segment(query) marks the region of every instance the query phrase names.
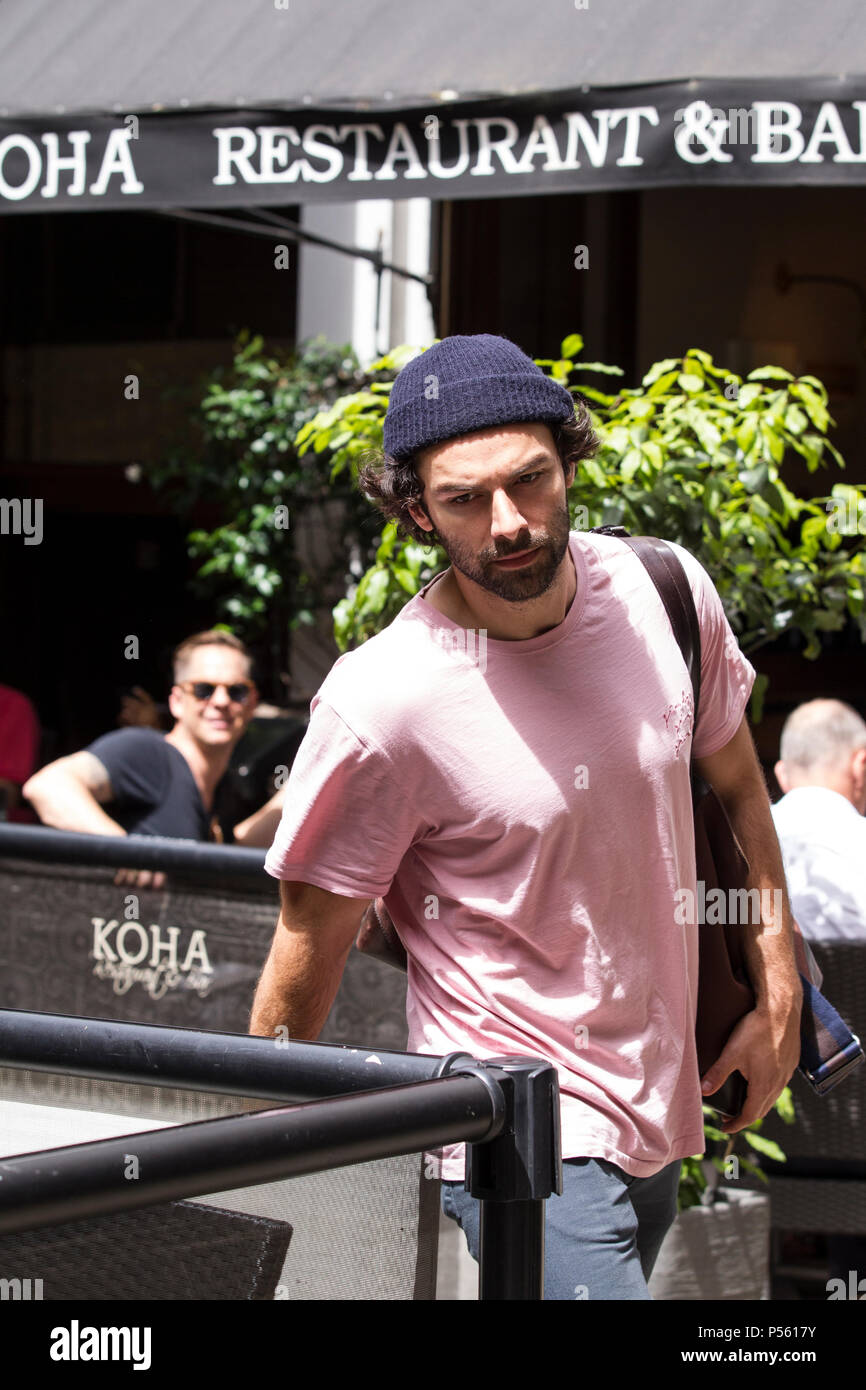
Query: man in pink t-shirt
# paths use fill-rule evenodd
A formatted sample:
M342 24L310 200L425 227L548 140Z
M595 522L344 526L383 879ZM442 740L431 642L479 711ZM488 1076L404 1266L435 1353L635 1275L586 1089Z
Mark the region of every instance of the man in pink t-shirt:
M662 603L639 558L616 537L570 531L566 494L578 463L597 447L586 411L507 340L480 335L445 339L406 366L393 385L385 428L385 463L365 470L360 484L410 535L442 544L452 564L408 603L387 629L336 662L312 703L309 729L291 772L282 819L265 867L281 880L282 912L254 1004L251 1031L315 1038L329 1011L364 905L379 899L407 948L409 1049L436 1055L460 1049L479 1057L535 1054L555 1064L560 1081L564 1191L547 1201L546 1298L642 1298L660 1242L675 1214L680 1160L703 1149L701 1097L694 1038L698 928L678 910L684 888L696 892L689 762L693 739L692 687ZM720 794L753 867L750 886L778 888L784 881L769 800L743 715L755 672L740 652L711 581L697 560L677 546L695 598L702 636L702 707L693 749L699 770ZM787 912L783 931L758 931L748 949L759 1006L739 1025L702 1087L709 1094L736 1068L749 1082L748 1098L731 1131L766 1113L798 1064L800 991ZM479 1205L463 1190L463 1146L442 1150L443 1207L461 1224L477 1259Z

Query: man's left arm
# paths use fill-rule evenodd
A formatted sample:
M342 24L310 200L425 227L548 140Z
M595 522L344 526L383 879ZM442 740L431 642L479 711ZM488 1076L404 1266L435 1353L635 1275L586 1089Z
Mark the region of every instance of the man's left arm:
M794 956L793 927L780 849L770 810L770 801L747 722L744 717L734 737L720 751L694 761L699 774L713 787L725 809L750 866L747 888L760 890L761 923L743 932L747 966L756 997L756 1006L734 1029L720 1057L701 1080L704 1094L712 1094L735 1069L748 1079L748 1096L740 1115L721 1126L728 1134L737 1132L768 1112L796 1069L800 1055L800 1016L802 990ZM782 902L781 919L777 921L764 904ZM773 894L781 889L781 900Z

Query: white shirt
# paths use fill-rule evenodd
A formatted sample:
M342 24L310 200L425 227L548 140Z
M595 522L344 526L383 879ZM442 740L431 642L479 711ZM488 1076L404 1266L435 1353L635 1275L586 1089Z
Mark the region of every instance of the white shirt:
M792 789L771 809L783 853L792 911L805 936L813 940L866 940L866 818L841 794L824 787L811 786Z

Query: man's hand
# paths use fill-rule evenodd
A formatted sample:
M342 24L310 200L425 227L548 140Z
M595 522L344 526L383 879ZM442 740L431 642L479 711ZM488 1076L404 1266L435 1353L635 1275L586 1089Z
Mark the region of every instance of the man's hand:
M157 890L163 889L166 884L166 876L164 872L158 871L127 869L120 869L113 880L116 886L129 886L141 889L150 888Z
M702 1079L702 1091L706 1096L715 1093L733 1071L738 1071L747 1079L748 1087L745 1104L740 1114L719 1126L725 1132L733 1135L768 1113L788 1082L798 1063L801 1049L799 1026L799 1009L793 1012L789 1008L773 1013L758 1007L743 1017L733 1031L721 1055Z
M130 692L122 696L120 708L117 719L117 725L124 727L148 727L161 730L160 712L152 696L142 686L134 686Z

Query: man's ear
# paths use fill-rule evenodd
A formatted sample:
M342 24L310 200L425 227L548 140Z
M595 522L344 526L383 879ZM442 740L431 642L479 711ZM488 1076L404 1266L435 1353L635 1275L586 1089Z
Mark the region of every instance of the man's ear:
M786 772L785 765L780 759L774 766L774 773L776 780L784 795L790 790L790 782Z
M866 746L856 750L852 757L851 768L856 794L861 797L866 786Z
M422 530L429 531L434 531L433 524L426 511L421 504L414 502L407 502L406 509L411 517Z
M179 720L181 716L183 706L182 701L182 693L176 685L173 685L169 691L168 700L168 704L170 712L175 720Z

